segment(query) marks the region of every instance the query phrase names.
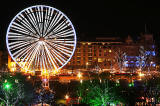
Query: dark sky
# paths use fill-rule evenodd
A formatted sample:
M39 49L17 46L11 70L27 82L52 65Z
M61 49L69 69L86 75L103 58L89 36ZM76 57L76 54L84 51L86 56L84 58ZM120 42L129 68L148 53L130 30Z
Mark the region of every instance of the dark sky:
M128 35L129 34L133 36L137 36L140 32L144 32L145 27L145 23L147 26L147 30L155 33L160 32L160 8L159 3L147 2L143 0L132 0L134 1L129 0L123 1L125 0L1 0L0 3L0 12L1 16L0 23L0 28L1 44L0 48L3 48L5 45L5 39L7 28L10 22L15 15L23 9L33 5L41 4L44 5L48 5L56 8L60 10L68 16L72 22L75 27L77 34L78 38L84 37L89 37L112 36L121 36L123 37Z

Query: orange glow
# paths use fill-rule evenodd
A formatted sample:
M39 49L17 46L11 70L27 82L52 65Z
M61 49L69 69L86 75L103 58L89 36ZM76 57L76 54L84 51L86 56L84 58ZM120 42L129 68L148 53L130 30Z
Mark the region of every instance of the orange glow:
M41 75L44 76L49 76L49 71L47 70L42 70Z
M32 77L30 76L26 77L29 79Z
M82 76L83 75L79 72L77 75L78 78L81 78Z
M12 72L15 72L16 70L16 68L10 68L11 73Z
M139 75L141 77L142 77L146 74L140 72Z
M65 97L65 99L68 99L69 97L70 96L66 94Z
M15 68L16 66L16 62L11 62L10 65L11 68Z
M59 70L53 70L52 69L51 74L55 75L59 73L61 71Z

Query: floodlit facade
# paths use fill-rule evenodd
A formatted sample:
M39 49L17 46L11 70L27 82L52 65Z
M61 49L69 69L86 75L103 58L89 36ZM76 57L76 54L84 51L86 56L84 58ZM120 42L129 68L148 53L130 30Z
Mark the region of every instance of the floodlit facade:
M78 41L77 46L75 52L73 56L69 62L64 68L64 69L75 70L73 69L90 70L101 70L113 72L135 72L141 68L142 70L147 71L155 71L157 67L156 62L156 55L154 41L153 36L150 34L143 34L139 39L135 41L129 36L124 40L118 37L112 37L98 38L97 37L95 41ZM11 71L17 70L16 69L16 64L11 59L9 55L8 60L8 66ZM25 71L22 68L21 71Z
M133 39L129 36L124 40L123 40L120 38L116 37L96 38L96 40L94 41L84 41L78 42L76 50L74 54L74 55L69 63L70 64L67 64L66 68L75 69L89 69L94 70L98 69L111 71L114 72L119 72L120 70L120 68L122 68L121 71L128 72L134 72L140 68L141 68L146 71L151 71L156 70L156 60L155 56L156 56L154 41L153 36L150 34L143 34L145 35L141 35L141 36L137 41L133 41Z

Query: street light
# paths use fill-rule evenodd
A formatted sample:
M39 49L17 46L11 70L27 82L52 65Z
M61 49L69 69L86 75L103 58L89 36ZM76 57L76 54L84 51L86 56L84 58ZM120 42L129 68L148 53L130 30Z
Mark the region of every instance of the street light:
M83 75L79 72L77 75L78 78L80 79L82 76Z
M65 99L68 99L69 97L69 95L67 93L65 96Z

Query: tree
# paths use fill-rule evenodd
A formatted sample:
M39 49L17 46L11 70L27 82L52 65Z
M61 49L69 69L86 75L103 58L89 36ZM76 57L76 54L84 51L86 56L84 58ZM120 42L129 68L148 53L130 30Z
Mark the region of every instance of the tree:
M119 49L115 52L116 54L115 58L119 68L120 72L121 73L124 69L126 58L126 53Z
M24 88L24 84L18 82L18 80L13 77L9 75L7 75L2 79L1 80L0 89L1 93L1 97L0 100L4 102L6 105L6 106L15 105L17 103L18 103L19 100L24 98L24 94L23 90L24 92L23 86Z
M2 75L1 79L0 88L1 101L3 101L7 106L10 105L17 105L22 102L27 104L30 103L31 103L33 96L34 89L32 83L28 80L26 79L28 78L20 73L15 73L14 75L8 74L6 74Z
M44 103L51 104L55 103L54 102L54 92L51 90L46 89L42 87L39 89L37 89L37 91L35 95L36 95L36 96L35 100L36 98L35 102L37 103L41 103L42 106L43 106Z
M82 98L81 102L84 103L95 106L107 106L107 105L112 103L116 104L120 102L120 98L117 94L116 96L116 90L117 90L115 85L117 85L113 82L108 80L105 80L101 82L98 80L93 80L92 83L90 81L86 81L81 84L78 89L78 96Z
M141 71L147 68L149 72L150 70L152 57L150 53L148 54L147 55L145 48L144 50L144 46L140 46L139 51L139 57L138 55L137 60L139 63L139 67L140 71Z
M153 77L145 81L146 84L145 87L144 97L148 99L148 101L149 99L152 104L153 105L157 104L158 102L158 100L160 96L160 78L156 76L153 76Z

